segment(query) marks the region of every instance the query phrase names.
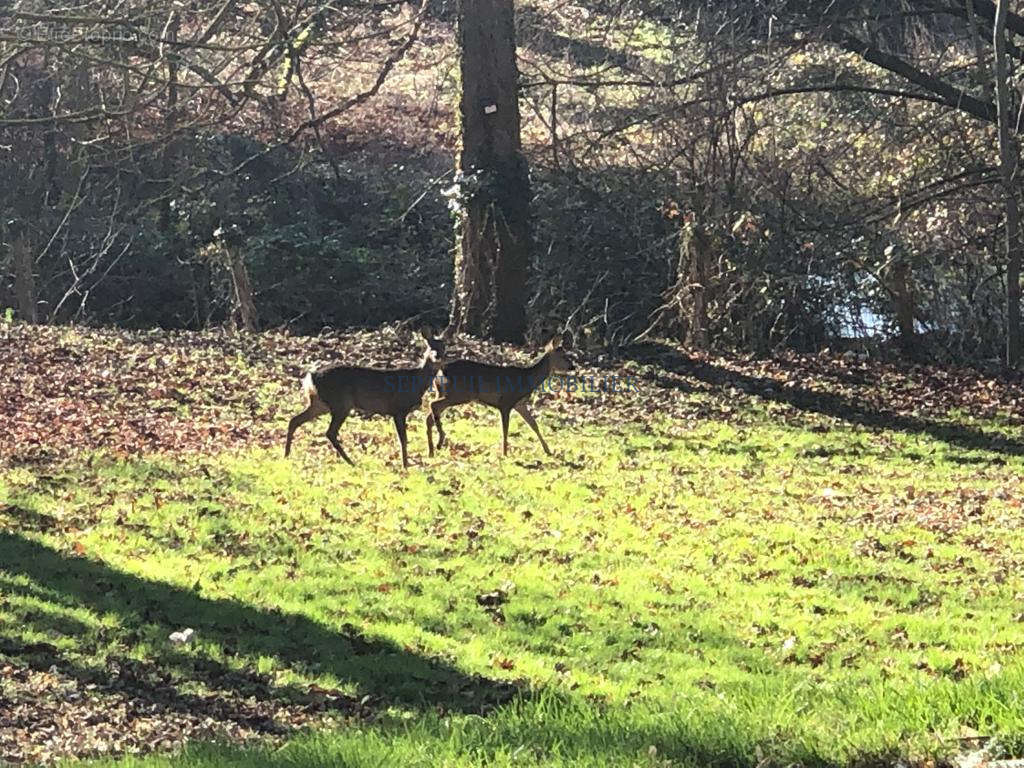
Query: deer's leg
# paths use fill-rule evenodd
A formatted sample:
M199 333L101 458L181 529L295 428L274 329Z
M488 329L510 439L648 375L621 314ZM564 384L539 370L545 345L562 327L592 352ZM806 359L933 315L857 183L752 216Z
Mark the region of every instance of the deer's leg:
M545 441L540 432L538 426L534 417L530 411L525 401L521 401L514 406L515 409L523 418L532 429L540 441L544 450L547 455L551 455L551 451Z
M342 458L352 466L356 466L345 452L341 444L337 438L338 431L348 415L349 411L344 409L344 411L332 412L331 422L326 433L327 438Z
M326 412L325 408L317 402L313 402L302 412L293 417L289 422L285 450L285 457L289 456L294 433L302 425L318 417Z
M502 423L502 455L507 457L508 447L508 432L510 412L509 408L501 408L500 410Z
M450 405L445 398L441 398L431 403L430 408L430 413L427 417L426 421L429 453L430 457L434 455L434 447L432 433L432 427L436 425L438 433L438 437L437 448L441 448L446 441L446 436L443 430L441 419L441 415L446 408Z
M436 420L433 411L433 404L431 404L426 420L426 428L428 443L428 450L430 458L434 456L435 449L433 439L433 428ZM439 432L439 440L440 438L440 430Z
M396 430L399 440L401 450L403 467L408 468L407 443L406 418L406 414L393 416Z

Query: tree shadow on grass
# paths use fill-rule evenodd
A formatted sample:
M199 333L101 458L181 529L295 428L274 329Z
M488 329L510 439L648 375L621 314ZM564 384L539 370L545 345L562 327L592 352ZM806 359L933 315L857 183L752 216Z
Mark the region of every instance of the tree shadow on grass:
M647 342L622 349L623 356L637 361L656 364L672 375L689 377L715 387L733 386L769 401L786 404L802 411L837 418L864 427L904 432L908 434L926 436L964 450L983 451L1009 456L1024 456L1024 443L996 432L991 433L969 426L947 423L910 415L887 409L871 408L862 401L846 396L796 387L782 387L774 379L745 374L704 361L691 358L669 345ZM688 384L670 376L654 374L646 377L662 386L672 386L688 392L693 390Z
M67 554L12 532L0 532L0 576L28 579L32 594L52 596L54 603L88 609L98 615L115 615L128 642L165 642L169 633L188 625L204 643L216 643L227 658L239 656L251 661L268 656L297 673L328 674L356 688L356 699L399 704L407 707L482 714L526 691L513 684L467 674L442 661L425 657L385 640L366 637L349 624L337 631L301 614L254 607L231 599L202 597L191 590L129 574L92 559ZM159 691L160 705L193 709L196 699L175 691L168 678L175 675L185 682L197 680L212 689L228 695L282 697L306 701L309 689L272 684L267 676L247 674L206 656L181 651L170 645L146 662L125 658L109 658L97 665L66 658L55 647L40 643L26 652L7 632L0 636L0 652L12 655L32 655L81 681L112 674L111 666L133 692L144 697ZM26 629L46 633L50 619L35 627L30 616ZM147 693L148 681L155 683Z
M43 617L30 616L18 630L0 632L0 656L14 659L14 676L27 674L18 659L48 679L75 680L74 700L95 689L102 695L88 713L66 711L67 688L30 689L31 713L15 698L14 726L32 732L86 729L107 718L133 737L106 743L105 750L172 748L183 744L262 737L279 737L319 723L321 714L373 720L382 703L399 703L418 710L435 738L446 739L445 713L496 714L497 725L476 718L469 749L501 749L504 744L533 743L538 750L571 748L582 756L632 758L658 743L662 754L700 756L701 764L742 765L742 755L720 739L691 740L693 734L645 732L621 710L619 719L604 723L609 711L565 698L559 691L537 692L471 675L380 640L364 638L354 629L333 630L302 615L255 608L232 600L205 598L188 589L131 575L89 558L70 555L15 533L0 531L0 591L10 597L21 595L64 609L84 608L98 615L115 614L123 644L149 648L142 658L133 658L120 651L92 660L84 653L67 654L48 642L21 642L19 630L44 632L53 627L51 610ZM186 621L204 642L218 643L226 657L271 657L297 673L313 668L355 685L356 695L318 689L312 707L310 686L283 683L247 663L240 668L200 652L156 642ZM265 752L265 764L250 752L222 751L245 765L278 765L282 762L275 752ZM703 631L699 642L703 648L734 645L738 640L726 632ZM625 652L642 655L651 640L643 628L632 628L636 636ZM145 721L159 721L163 740L159 745L147 741ZM73 749L58 754L87 756L98 753ZM322 765L319 750L308 765ZM4 757L4 740L0 736L0 760ZM385 718L380 725L386 731L392 724Z
M5 517L15 520L19 529L40 532L50 531L58 527L58 521L53 516L22 506L7 504L0 504L0 522Z
M617 67L627 71L637 71L640 57L626 50L618 50L602 44L561 34L552 30L552 20L532 7L523 5L517 8L516 15L520 44L530 49L542 52L556 58L565 57L578 66L586 68L605 66Z
M630 708L592 704L549 690L538 693L473 676L384 641L366 638L350 627L334 630L299 614L255 608L232 600L203 597L188 589L128 574L86 557L73 556L15 533L0 531L0 590L6 595L24 594L63 608L84 608L97 615L113 614L120 625L117 637L128 645L150 641L187 622L202 640L219 644L224 656L269 657L298 673L314 668L355 685L355 697L320 691L321 701L312 714L332 710L348 717L372 717L376 701L397 702L420 711L431 739L450 738L445 712L488 713L502 705L493 719L468 718L468 732L459 737L464 749L478 757L514 745L526 745L540 755L554 750L600 764L628 764L645 758L653 746L659 755L686 765L748 766L755 745L767 738L739 719L718 718L715 733L706 732L707 721L693 718L633 717ZM0 656L29 657L30 665L80 682L79 691L100 685L124 730L147 718L178 729L185 714L201 724L163 748L191 740L208 741L221 732L203 729L213 722L236 734L280 735L316 722L308 710L295 710L310 701L309 687L282 683L246 664L241 668L188 649L151 644L145 658L130 658L119 652L96 660L65 654L47 643L20 644L18 630L0 632ZM220 752L226 759L210 763L248 765L323 765L324 752L320 742L311 743L306 761L301 744L287 761L276 752ZM723 628L702 630L692 643L702 649L737 646L740 640ZM643 654L661 641L634 624L624 659ZM40 696L43 707L62 713L59 690ZM748 648L745 658L756 671L761 652ZM28 617L26 629L44 631L51 625ZM812 748L803 764L824 764ZM138 740L133 746L148 750L160 745ZM185 687L185 682L202 682L203 690ZM277 701L293 708L282 716ZM371 695L375 702L366 705L359 694ZM113 749L121 752L129 745L120 741ZM4 747L0 728L0 760ZM390 724L382 721L385 738Z

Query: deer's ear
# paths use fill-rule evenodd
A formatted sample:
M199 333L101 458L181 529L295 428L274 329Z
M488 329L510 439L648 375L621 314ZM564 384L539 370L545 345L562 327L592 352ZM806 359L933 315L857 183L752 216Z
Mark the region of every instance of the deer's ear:
M433 329L429 326L424 326L420 332L423 337L428 340L432 340L434 338Z
M562 347L563 342L563 338L562 334L555 334L549 341L546 346L546 350L551 350Z

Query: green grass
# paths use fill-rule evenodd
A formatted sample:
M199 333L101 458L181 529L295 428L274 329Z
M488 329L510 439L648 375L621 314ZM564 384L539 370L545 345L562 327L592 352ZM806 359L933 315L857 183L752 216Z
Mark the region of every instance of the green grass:
M370 698L373 718L343 718L275 747L190 747L183 756L121 759L111 765L568 766L681 765L861 765L957 754L964 731L991 737L997 754L1024 754L1024 656L1020 651L1024 598L1020 493L1022 458L963 448L925 435L861 429L818 417L780 420L780 406L740 406L729 422L668 420L653 414L650 423L581 426L541 412L541 427L560 457L547 460L522 421L514 421L512 457L498 458L496 414L474 410L447 420L455 449L426 460L421 425L409 437L422 466L398 472L394 437L384 420L351 420L341 432L360 466L351 469L330 455L318 423L302 432L290 461L268 450L126 461L95 454L53 469L23 467L0 473L0 622L6 642L39 648L78 674L99 675L112 658L154 663L181 692L231 688L226 671L266 674L277 697L301 696L312 684ZM186 626L197 630L193 645L171 646L166 636ZM510 701L505 680L519 687Z

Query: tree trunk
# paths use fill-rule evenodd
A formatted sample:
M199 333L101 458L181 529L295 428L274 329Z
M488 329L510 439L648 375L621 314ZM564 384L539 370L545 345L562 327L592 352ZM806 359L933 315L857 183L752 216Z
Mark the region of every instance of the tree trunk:
M26 236L20 235L14 239L12 245L15 291L19 314L23 322L35 325L38 321L33 256L31 245Z
M254 332L258 330L258 318L250 278L240 248L232 246L226 246L229 263L236 308L240 317L242 328L247 331Z
M701 225L694 221L683 221L680 233L680 262L678 268L680 279L686 281L684 292L686 315L682 324L686 331L683 341L688 347L703 350L709 346L709 321L707 308L710 270L709 265L710 255L708 238Z
M983 26L979 22L973 0L965 0L965 10L971 37L974 45L976 64L975 74L981 91L982 98L987 101L991 101L993 83L988 71L982 35Z
M1021 290L1020 283L1021 259L1020 217L1015 188L1017 167L1019 162L1019 147L1011 133L1010 122L1012 115L1008 83L1005 30L1008 7L1008 0L997 0L994 28L994 60L1000 168L1005 210L1005 224L1007 300L1006 357L1007 366L1016 368L1020 362L1021 348L1020 309Z
M915 317L916 313L911 268L908 262L901 259L894 263L891 272L891 287L899 337L900 348L905 352L912 352L915 338Z
M171 215L171 199L168 192L173 188L172 178L176 176L178 139L176 135L177 121L179 68L176 57L170 56L167 62L167 87L165 125L165 139L161 151L161 184L158 213L161 232L172 241L177 239ZM176 10L166 28L166 37L172 46L176 45L180 28L180 17Z
M451 324L454 329L502 341L522 342L526 327L527 279L532 245L529 211L531 193L527 166L521 148L513 0L459 0L457 12L462 90L460 103L461 143L457 165L462 179L458 213L458 236Z

